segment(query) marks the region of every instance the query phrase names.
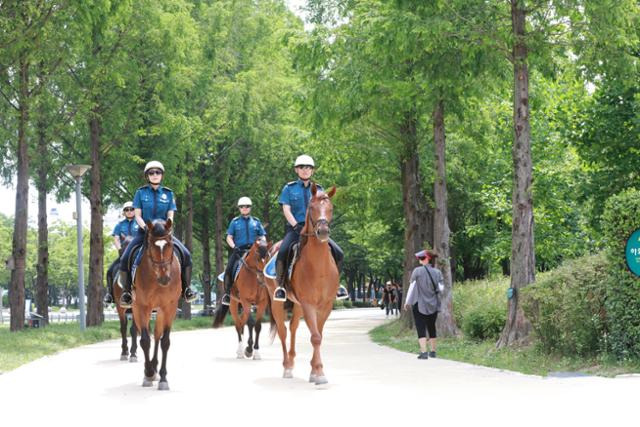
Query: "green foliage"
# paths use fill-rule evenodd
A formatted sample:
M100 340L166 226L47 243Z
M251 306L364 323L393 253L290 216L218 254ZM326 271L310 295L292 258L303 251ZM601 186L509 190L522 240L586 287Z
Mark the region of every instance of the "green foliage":
M504 326L506 319L506 290L509 286L508 277L495 280L467 281L455 285L453 298L454 310L454 315L456 322L461 328L466 337L473 339L492 339L497 337Z
M640 280L631 273L626 266L625 259L625 249L626 241L633 231L640 228L640 218L637 214L640 210L640 191L633 189L628 189L609 198L605 204L602 226L608 262L611 269L611 274L606 294L606 308L608 328L607 346L614 355L621 359L640 358L640 299Z
M577 355L582 356L593 356L604 353L607 328L611 320L605 310L605 297L610 278L610 265L603 254L582 257L565 263L557 269L538 276L535 283L521 290L521 302L526 316L531 322L542 349L546 352L553 352L567 356Z

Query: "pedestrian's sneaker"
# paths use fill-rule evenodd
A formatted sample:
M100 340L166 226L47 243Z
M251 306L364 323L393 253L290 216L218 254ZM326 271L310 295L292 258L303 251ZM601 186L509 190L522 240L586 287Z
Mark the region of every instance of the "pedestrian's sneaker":
M436 353L435 351L431 351L430 353L429 351L429 357L434 358L436 358Z
M428 359L429 357L429 353L425 352L421 352L418 356L417 358L420 359Z

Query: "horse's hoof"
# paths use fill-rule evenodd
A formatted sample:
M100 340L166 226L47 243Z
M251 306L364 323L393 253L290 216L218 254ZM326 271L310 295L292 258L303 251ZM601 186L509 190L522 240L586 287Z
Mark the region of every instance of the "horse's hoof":
M168 382L166 381L160 381L158 385L158 390L164 391L168 391L169 389Z
M146 377L143 380L142 386L145 387L151 387L153 384L153 380Z
M156 372L153 377L152 381L158 381L160 378L157 372Z
M132 363L137 363L138 359L137 361L137 356L130 356L129 358L129 362Z
M252 358L253 354L252 352L246 351L245 350L244 355L247 358Z
M237 353L237 359L244 359L245 357L243 352L239 352L241 353Z
M126 361L128 360L128 356L126 355L121 355L120 360L122 361Z
M253 356L253 360L261 360L261 357L258 351L254 351Z
M285 369L283 374L283 378L288 379L293 378L292 369Z
M317 376L313 374L310 374L309 378L309 382L311 383L315 383L317 379Z
M327 384L328 382L327 378L323 375L319 376L315 376L315 385L320 385Z

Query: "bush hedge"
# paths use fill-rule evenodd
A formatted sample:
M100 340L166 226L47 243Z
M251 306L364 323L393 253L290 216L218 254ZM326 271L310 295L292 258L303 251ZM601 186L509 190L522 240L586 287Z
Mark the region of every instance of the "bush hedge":
M454 286L454 316L457 324L462 330L466 337L476 339L494 339L498 337L505 324L507 307L506 298L506 291L509 285L509 278L502 278L495 280L466 281Z
M607 285L610 277L608 261L603 253L584 257L569 261L553 271L539 275L535 283L522 289L520 301L526 316L531 321L533 329L543 350L570 356L574 355L589 356L595 355L605 349L604 338L606 334L605 297Z
M620 359L640 358L640 280L627 269L625 258L625 251L626 241L633 231L640 228L640 191L633 189L628 189L609 198L605 204L602 222L603 235L606 248L606 255L611 268L611 276L606 292L606 309L608 329L607 342L608 350Z

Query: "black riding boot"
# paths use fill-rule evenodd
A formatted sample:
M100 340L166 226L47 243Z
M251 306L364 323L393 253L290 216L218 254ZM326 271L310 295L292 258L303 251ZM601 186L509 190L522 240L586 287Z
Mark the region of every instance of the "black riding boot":
M191 267L184 267L181 275L182 289L182 295L185 301L189 303L193 302L197 297L197 293L193 291L190 287Z
M342 270L343 258L339 256L337 256L336 251L333 246L331 246L332 254L336 263L339 275L340 276ZM336 299L340 300L348 298L349 296L347 289L342 285L340 284L336 295Z
M112 280L108 280L107 286L107 290L103 300L105 304L110 304L114 302L113 295L113 285Z
M232 283L231 274L227 273L225 273L224 278L224 290L225 292L221 300L221 304L226 306L230 305L230 293L232 285Z
M132 302L131 287L132 287L130 274L124 270L120 270L119 275L119 281L123 288L123 292L121 296L119 301L119 305L123 308L131 308Z
M274 292L274 298L273 296L274 301L282 301L282 302L286 301L287 293L285 287L285 278L286 270L284 261L276 260L276 282L278 285Z

